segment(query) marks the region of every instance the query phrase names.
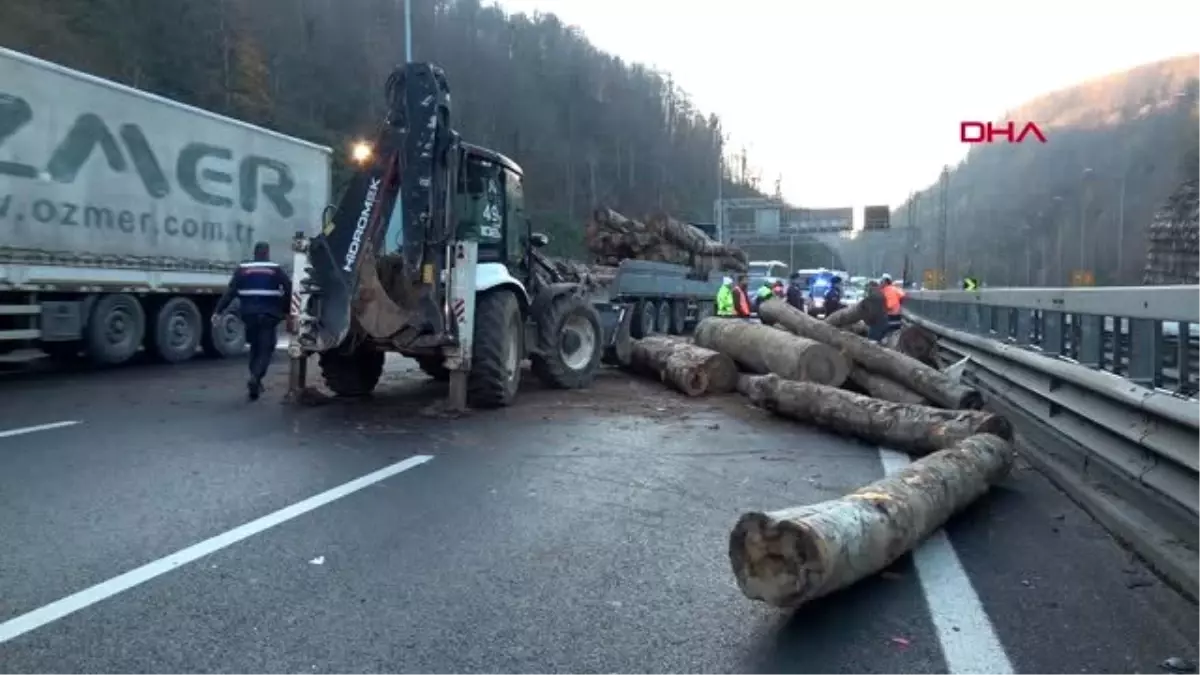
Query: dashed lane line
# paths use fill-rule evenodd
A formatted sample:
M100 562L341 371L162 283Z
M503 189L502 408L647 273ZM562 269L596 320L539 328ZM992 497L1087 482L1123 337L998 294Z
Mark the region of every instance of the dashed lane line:
M0 644L128 590L201 558L391 477L426 463L434 458L430 455L417 455L358 478L220 534L36 609L0 624Z
M61 428L77 425L82 422L78 420L69 420L50 423L0 431L0 438L5 438Z
M935 631L949 672L953 675L978 674L1008 675L1014 673L1013 667L971 582L944 530L939 529L913 552L913 559ZM906 455L884 448L879 448L880 459L886 474L894 474L911 462Z

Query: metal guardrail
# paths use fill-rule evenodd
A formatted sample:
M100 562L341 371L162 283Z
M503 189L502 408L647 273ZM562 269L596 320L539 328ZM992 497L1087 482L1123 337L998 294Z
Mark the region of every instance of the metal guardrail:
M1196 560L1198 522L1200 518L1200 402L1179 393L1195 383L1197 327L1200 311L1200 286L1143 288L1031 289L996 289L911 293L904 310L907 319L936 333L948 358L970 357L967 377L1000 407L1011 411L1051 442L1030 450L1037 465L1165 574L1195 598L1199 584ZM1162 389L1170 364L1179 364L1175 391Z
M982 289L975 291L926 291L909 293L906 308L941 325L1015 345L1096 369L1112 372L1147 387L1193 396L1197 394L1200 363L1200 286L1161 286L1153 287L1039 288Z

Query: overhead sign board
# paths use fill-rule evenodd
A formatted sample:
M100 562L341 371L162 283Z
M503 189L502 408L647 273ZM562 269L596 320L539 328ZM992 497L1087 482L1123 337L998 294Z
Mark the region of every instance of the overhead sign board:
M870 231L885 230L890 229L890 208L885 205L877 205L864 207L864 230Z

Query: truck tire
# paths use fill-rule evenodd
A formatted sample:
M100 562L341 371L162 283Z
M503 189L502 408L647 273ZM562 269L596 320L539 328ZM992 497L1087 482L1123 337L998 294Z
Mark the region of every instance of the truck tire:
M153 331L148 334L148 345L160 359L171 364L187 360L194 356L200 343L204 330L202 317L199 309L193 301L185 297L176 296L169 299L155 312L155 317Z
M655 327L658 333L667 334L671 332L672 301L668 299L661 299L656 305L657 314L655 322Z
M539 352L531 357L531 363L534 374L548 386L564 389L577 389L587 387L593 381L603 355L603 335L598 312L587 299L570 294L559 295L548 304L541 316L535 317L539 339Z
M448 380L450 371L445 367L443 357L439 356L419 356L414 359L422 371L436 381L444 381Z
M347 353L337 350L320 353L319 364L325 384L336 395L342 397L359 397L369 395L375 388L382 374L385 354L367 346L360 345L353 352Z
M671 301L670 314L670 334L675 335L683 335L686 331L688 308L687 300L681 299L676 299Z
M516 396L520 384L521 362L524 357L524 327L520 306L514 294L506 289L479 294L476 301L471 370L468 376L468 404L477 408L496 408L509 405Z
M640 339L656 332L657 308L653 300L638 300L633 309L634 314L632 318L631 331L631 336L636 339Z
M89 317L86 329L85 350L92 361L99 365L114 365L122 363L133 357L141 346L145 335L146 321L144 310L136 297L128 294L111 294L103 296L95 303Z
M245 328L239 317L232 314L226 314L219 318L216 326L210 321L202 320L203 330L201 347L205 355L216 358L222 358L240 355L246 350Z
M712 316L715 314L714 303L715 301L711 299L701 299L697 301L696 324L703 320Z

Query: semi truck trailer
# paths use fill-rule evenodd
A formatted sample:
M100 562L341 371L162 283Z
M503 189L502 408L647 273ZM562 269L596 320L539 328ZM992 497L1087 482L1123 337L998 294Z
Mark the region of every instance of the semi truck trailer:
M234 316L213 323L208 319L236 264L249 258L255 241L269 242L274 260L292 272L291 240L296 233L316 234L330 198L330 149L0 47L0 362L24 362L49 356L86 357L98 364L122 364L143 350L166 362L182 362L201 352L219 357L241 353L245 346L242 326Z

